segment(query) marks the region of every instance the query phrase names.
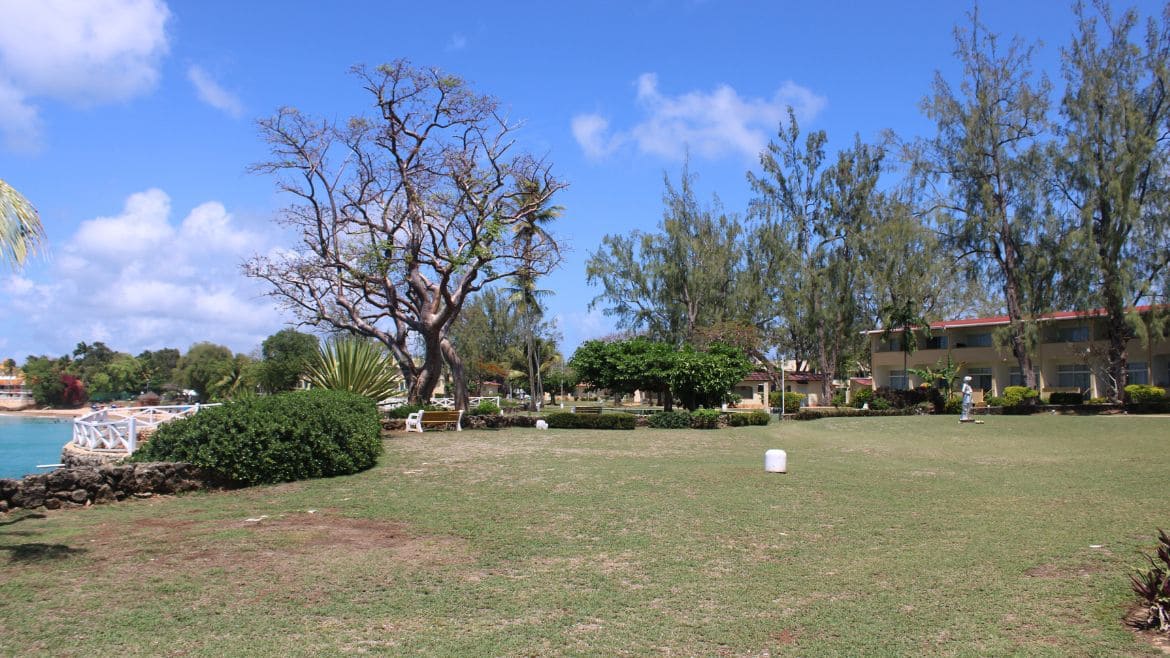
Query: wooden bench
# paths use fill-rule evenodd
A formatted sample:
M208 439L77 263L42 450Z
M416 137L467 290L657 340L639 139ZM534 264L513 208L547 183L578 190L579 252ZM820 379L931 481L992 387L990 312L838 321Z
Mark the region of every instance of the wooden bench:
M598 406L586 406L578 407L574 406L571 411L575 414L600 415L602 412L602 407Z
M406 420L406 431L412 431L423 432L425 428L430 427L434 428L454 425L456 431L461 431L461 418L463 414L463 410L453 411L431 411L423 410L409 414Z

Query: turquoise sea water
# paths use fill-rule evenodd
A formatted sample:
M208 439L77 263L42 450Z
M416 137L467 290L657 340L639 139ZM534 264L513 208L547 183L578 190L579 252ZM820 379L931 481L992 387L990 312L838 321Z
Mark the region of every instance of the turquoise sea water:
M36 469L37 464L54 464L60 462L62 447L70 440L72 429L71 420L20 417L0 414L0 478L18 478L31 473L46 472L50 469Z

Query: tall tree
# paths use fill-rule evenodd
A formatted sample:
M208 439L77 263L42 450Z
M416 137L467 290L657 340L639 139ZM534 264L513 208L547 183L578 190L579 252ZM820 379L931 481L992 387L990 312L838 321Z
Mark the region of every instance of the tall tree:
M1165 7L1160 21L1149 18L1143 37L1131 36L1140 20L1133 9L1114 17L1105 1L1093 3L1100 20L1077 2L1078 32L1063 53L1066 90L1061 107L1063 146L1058 172L1059 186L1074 212L1081 249L1077 254L1078 305L1085 309L1104 308L1107 345L1105 357L1110 396L1120 401L1127 381L1127 342L1137 335L1137 304L1155 299L1159 280L1168 271L1170 226L1167 159L1170 154L1170 106L1167 96L1170 79L1170 6Z
M763 175L749 174L749 180L757 195L751 206L758 223L753 235L764 259L785 282L776 289L774 304L768 311L785 332L779 345L785 352L815 363L823 377L822 394L825 400L831 397L832 380L858 360L865 348L860 332L872 323L872 314L866 309L864 251L874 221L873 210L885 151L855 139L853 147L839 152L831 165L825 162L826 135L822 130L809 133L802 141L799 127L790 109L788 122L760 156Z
M335 328L377 339L389 348L407 381L411 401L428 401L446 363L454 381L456 407L466 408L468 398L462 360L448 333L470 295L491 283L525 272L540 277L559 265L560 253L547 229L526 243L516 229L541 210L565 184L552 175L549 165L525 153L513 154L515 126L505 119L495 99L474 93L462 79L435 69L421 69L401 61L371 70L358 66L354 70L379 113L354 117L343 124L311 119L291 108L259 123L275 157L254 167L256 171L278 175L278 187L298 200L284 211L284 220L301 231L300 250L286 257L252 259L246 273L269 281L274 292L304 323ZM537 182L537 194L518 185L516 181ZM415 337L422 353L416 360L411 338Z
M739 217L724 213L717 199L708 207L699 203L694 193L694 177L684 165L678 187L664 175L664 212L657 234L634 231L627 236L608 235L603 238L602 247L591 255L586 266L587 281L602 286L602 291L590 304L591 308L604 304L604 314L615 316L620 329L644 332L653 338L680 345L693 339L698 329L726 320L733 307L728 301L728 295L736 290L736 281L745 266L739 240L743 229Z
M979 21L977 12L972 12L970 28L955 30L956 56L963 69L963 78L957 89L936 72L932 95L923 102L924 111L937 125L937 136L927 142L918 159L919 170L936 186L938 205L949 211L941 227L956 254L982 282L1000 290L1010 323L1002 339L1014 356L1029 387L1037 386L1031 361L1038 341L1034 318L1050 308L1055 254L1046 242L1059 232L1046 195L1046 160L1042 141L1046 132L1050 85L1045 77L1035 78L1031 69L1032 47L1015 38L1005 44Z
M552 292L537 288L537 275L530 266L522 265L512 281L513 285L509 290L511 302L521 318L525 335L525 362L531 395L529 402L529 410L536 411L543 400L544 393L541 376L541 355L538 345L538 326L544 317L541 301ZM542 189L540 181L518 181L521 203L534 206L535 210L516 226L517 238L521 245L522 253L529 255L537 241L551 240L546 231L547 226L562 214L563 207L546 205L550 195Z
M232 371L236 364L230 348L208 342L201 342L193 345L180 360L175 375L180 384L195 392L200 402L209 401L219 382Z
M452 324L450 331L450 339L465 361L465 376L469 385L477 389L485 382L505 383L511 364L510 350L525 343L526 339L520 322L506 294L495 288L489 288L474 295L467 303L463 311Z
M908 358L917 348L916 330L930 335L930 321L939 319L950 298L961 293L962 281L956 274L935 233L920 215L924 210L913 185L903 187L880 195L874 205L876 218L869 238L862 246L869 282L868 289L872 299L869 305L874 311L878 325L883 329L883 339L889 339L895 331L900 335L904 370L908 370Z
M309 366L317 357L319 341L316 336L289 328L281 330L265 339L261 346L262 361L256 373L264 390L272 393L294 389L308 372Z
M19 268L30 255L34 255L44 242L44 230L38 213L33 205L22 195L5 181L0 178L0 260Z

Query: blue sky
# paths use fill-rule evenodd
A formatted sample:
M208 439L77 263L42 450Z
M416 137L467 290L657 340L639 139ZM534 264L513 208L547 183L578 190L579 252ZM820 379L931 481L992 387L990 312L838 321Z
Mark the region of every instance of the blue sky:
M570 187L555 200L566 210L556 230L571 247L563 268L541 284L558 292L547 305L563 331L567 354L581 341L610 332L612 320L586 307L596 292L584 284L584 263L605 234L654 229L661 216L662 174L676 179L687 147L703 196L718 193L728 210L741 210L750 196L745 177L788 103L794 105L806 129L826 129L834 145L875 138L886 128L906 137L930 134L931 126L918 109L936 70L955 81L952 28L965 20L968 3L940 1L770 2L672 1L484 3L99 0L0 0L0 175L34 202L48 231L49 253L20 272L0 272L0 357L67 353L77 342L98 340L131 353L210 340L248 353L288 321L263 294L265 287L238 274L242 259L293 243L270 219L288 200L276 194L272 179L246 171L266 154L254 123L283 105L335 119L364 111L368 103L347 68L402 58L462 75L479 91L496 96L525 127L518 133L524 147L547 158ZM1059 52L1075 26L1066 2L996 1L981 3L982 18L995 31L1044 41L1035 63L1059 84ZM1147 15L1155 3L1138 5Z

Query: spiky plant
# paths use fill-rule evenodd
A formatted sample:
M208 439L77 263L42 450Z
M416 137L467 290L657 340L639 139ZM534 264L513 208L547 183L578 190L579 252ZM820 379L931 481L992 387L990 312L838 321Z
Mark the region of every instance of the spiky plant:
M22 265L28 256L35 254L44 239L44 230L36 210L28 200L4 181L0 179L0 262L6 261L18 267Z
M402 378L399 369L382 347L371 342L353 338L339 338L328 342L320 349L314 362L309 365L308 378L313 387L348 391L380 402L400 391Z
M1135 574L1130 576L1133 590L1141 599L1141 614L1134 617L1136 625L1142 628L1153 629L1163 632L1170 632L1170 540L1165 531L1158 529L1158 544L1154 556L1144 555L1150 563L1150 569L1140 570Z

